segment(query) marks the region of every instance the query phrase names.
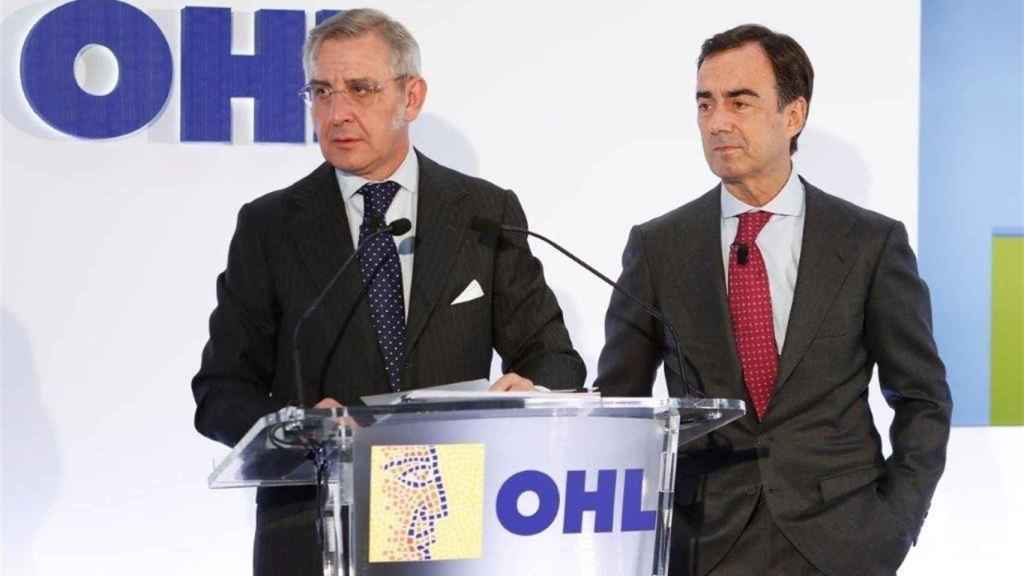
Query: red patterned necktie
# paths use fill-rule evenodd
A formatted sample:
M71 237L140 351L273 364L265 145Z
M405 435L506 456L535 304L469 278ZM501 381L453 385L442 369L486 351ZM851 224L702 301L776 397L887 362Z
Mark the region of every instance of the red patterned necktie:
M730 248L728 297L732 327L746 387L755 409L758 420L763 420L773 391L778 370L778 355L775 337L769 283L764 261L755 241L759 233L772 216L770 212L758 211L740 214L738 232Z

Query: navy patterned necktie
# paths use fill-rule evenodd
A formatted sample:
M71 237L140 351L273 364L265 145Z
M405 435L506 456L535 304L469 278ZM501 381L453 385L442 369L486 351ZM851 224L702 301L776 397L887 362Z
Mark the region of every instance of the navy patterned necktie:
M359 259L363 282L369 296L370 316L384 360L391 390L400 390L400 375L404 360L406 336L405 310L400 262L395 242L388 232L366 240L378 227L385 225L385 212L401 186L394 181L376 183L367 183L359 191L364 197L364 210L363 221L360 227L359 244L362 249Z

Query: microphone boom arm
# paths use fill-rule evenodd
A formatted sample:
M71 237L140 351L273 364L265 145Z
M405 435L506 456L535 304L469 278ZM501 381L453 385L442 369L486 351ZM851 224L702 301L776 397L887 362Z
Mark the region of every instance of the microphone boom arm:
M383 234L399 236L411 230L411 223L407 218L402 218L384 226L379 223L374 224L375 230L364 238L362 243L358 245L338 269L319 294L306 309L296 322L292 336L293 367L296 391L296 402L299 407L305 407L305 391L302 373L299 340L300 329L306 320L319 308L320 304L350 265L353 260L360 254L362 247L368 244L371 239Z
M677 365L686 394L690 397L701 397L691 387L687 378L679 339L674 327L663 314L650 305L642 301L621 287L615 282L596 269L567 250L554 241L540 234L525 228L505 224L501 224L500 228L505 231L518 233L538 238L554 248L561 253L599 278L615 290L643 308L647 313L659 321L669 330L676 353Z

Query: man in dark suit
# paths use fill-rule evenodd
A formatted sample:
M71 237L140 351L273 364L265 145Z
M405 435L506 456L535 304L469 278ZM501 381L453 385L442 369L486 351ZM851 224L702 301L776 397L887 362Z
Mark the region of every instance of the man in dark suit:
M415 40L403 26L375 10L348 10L312 29L303 54L309 84L302 90L311 111L325 163L297 183L249 203L241 209L226 268L217 282L218 304L210 319L210 337L192 385L197 407L194 424L201 433L232 447L261 416L298 401L291 353L296 322L358 245L364 245L356 264L347 270L299 332L304 394L322 408L358 403L363 395L488 377L493 349L501 355L504 375L491 387L496 390L529 389L536 383L552 388L579 388L586 371L568 336L557 301L523 238L482 239L469 225L475 217L526 227L523 211L514 193L441 166L411 148L408 127L421 111L427 87L419 72L419 52ZM316 539L314 489L260 489L254 559L256 574L321 574L319 546ZM377 226L407 217L413 228L403 237L370 236Z
M902 224L824 193L795 174L791 159L808 114L814 72L804 51L792 38L749 24L719 34L705 41L698 62L697 111L706 159L722 184L690 203L632 229L623 257L622 285L662 310L681 334L687 379L710 397L745 398L749 410L741 420L681 449L678 465L670 570L672 575L711 574L893 574L918 534L944 466L952 406L944 369L932 337L929 299ZM596 383L604 395L650 395L657 367L663 361L670 395L683 396L684 385L665 328L626 299L613 294L606 320L606 338ZM896 414L890 432L893 453L885 459L868 403L868 385L876 365L883 395Z

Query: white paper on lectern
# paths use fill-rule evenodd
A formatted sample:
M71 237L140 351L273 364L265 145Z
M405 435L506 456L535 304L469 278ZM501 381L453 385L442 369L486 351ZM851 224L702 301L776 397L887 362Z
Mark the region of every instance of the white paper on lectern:
M404 401L431 401L476 400L483 401L501 398L551 398L560 396L579 397L580 393L570 392L551 392L548 388L541 386L535 386L534 390L526 391L511 391L499 392L489 390L491 383L486 379L478 379L431 387L398 392L365 396L360 397L367 406L376 406L392 404L398 404Z
M490 382L486 379L478 379L474 380L463 381L432 387L425 388L422 390L445 390L465 392L480 391L485 391L490 387ZM371 395L360 397L367 406L374 406L400 403L402 400L410 391L399 391L399 392Z

